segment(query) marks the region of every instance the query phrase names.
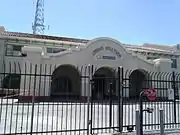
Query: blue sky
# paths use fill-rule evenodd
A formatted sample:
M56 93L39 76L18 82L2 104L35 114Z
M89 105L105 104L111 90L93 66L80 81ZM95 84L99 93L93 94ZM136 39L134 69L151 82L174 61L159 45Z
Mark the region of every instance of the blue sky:
M93 38L101 36L106 36L118 39L121 43L140 44L145 43L170 44L175 44L180 43L180 0L45 0L45 24L50 25L50 29L45 31L45 34L52 35L72 37L92 39ZM35 6L36 5L32 2L36 0L1 0L0 5L1 5L0 18L0 25L3 25L9 31L14 31L27 32L32 33L32 23L34 19Z

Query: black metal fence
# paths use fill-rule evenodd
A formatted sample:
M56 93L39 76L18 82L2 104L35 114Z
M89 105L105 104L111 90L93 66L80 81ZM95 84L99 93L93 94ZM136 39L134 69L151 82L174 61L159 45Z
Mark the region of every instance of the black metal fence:
M134 71L132 70L128 70L124 72L123 83L123 91L124 93L129 89L131 93L128 98L124 98L123 101L123 127L134 126L135 126L135 121L136 117L135 114L135 110L139 110L139 99L135 97L139 95L140 91L144 90L148 89L149 88L153 88L157 90L157 97L155 101L149 101L146 96L143 99L143 108L144 110L148 108L153 108L153 113L150 113L144 112L143 117L144 121L143 122L143 129L146 130L156 130L160 129L160 117L159 110L162 109L165 111L165 127L166 129L173 128L179 128L180 126L180 102L179 97L180 79L180 75L179 73L171 72L147 72L145 73L146 77L144 79L141 75L137 74L137 79L141 79L144 80L142 84L138 83L138 80L136 81L136 85L138 84L138 86L133 86L130 84L133 79L132 75ZM137 87L139 88L136 95L133 91L136 89L133 87ZM127 96L126 93L125 96Z
M143 119L144 117L143 126L144 130L159 130L159 110L164 108L165 116L165 128L180 128L180 104L179 97L180 79L180 74L172 72L173 73L155 72L148 72L144 70L124 70L121 66L114 69L106 67L100 68L93 66L74 67L70 65L60 66L56 65L38 64L24 63L11 63L7 64L3 64L0 70L1 89L0 90L1 97L0 102L0 134L52 134L85 134L92 133L115 132L127 131L131 125L135 131L135 113L138 108L139 110L139 93L143 90L150 88L155 88L157 91L157 99L151 103L145 96L143 99L143 109L152 108L155 110L150 114L144 111Z

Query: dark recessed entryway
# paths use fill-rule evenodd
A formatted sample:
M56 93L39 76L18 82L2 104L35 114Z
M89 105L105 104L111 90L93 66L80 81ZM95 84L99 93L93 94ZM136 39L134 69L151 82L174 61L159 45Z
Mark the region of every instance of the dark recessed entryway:
M145 70L141 69L136 69L138 70L135 70L130 74L129 79L129 95L130 99L138 99L139 97L140 92L144 89L149 87L149 85L146 80L148 79L148 74Z
M51 96L54 99L76 99L80 97L81 89L81 79L80 74L78 70L78 69L71 65L62 65L55 69L55 70L52 75Z
M21 77L21 75L17 74L8 74L3 80L2 86L3 88L12 89L20 89Z
M115 94L115 71L113 69L106 67L102 67L98 69L95 73L93 77L94 86L92 90L93 90L92 93L93 99L105 99L109 97L110 87L111 82L112 84L112 93Z

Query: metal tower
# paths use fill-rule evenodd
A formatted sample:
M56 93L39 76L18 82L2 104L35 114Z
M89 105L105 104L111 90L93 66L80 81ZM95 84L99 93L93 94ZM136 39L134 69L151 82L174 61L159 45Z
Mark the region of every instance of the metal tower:
M37 0L36 2L36 6L35 17L34 22L32 26L33 34L44 34L45 27L44 22L44 0Z

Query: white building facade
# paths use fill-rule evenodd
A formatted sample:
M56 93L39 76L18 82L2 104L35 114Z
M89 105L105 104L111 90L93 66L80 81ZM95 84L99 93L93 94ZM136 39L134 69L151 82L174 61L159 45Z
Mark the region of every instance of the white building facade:
M178 50L178 46L166 46L148 45L140 46L123 44L117 40L107 37L101 37L90 40L56 37L18 33L8 32L1 28L0 35L0 66L1 64L0 73L6 72L10 74L18 73L20 77L16 76L16 81L20 81L19 86L15 86L20 90L21 95L25 98L30 98L33 94L37 97L48 98L54 95L63 95L66 93L77 96L86 97L93 93L89 93L89 78L85 78L88 76L100 75L116 77L118 67L123 67L124 71L129 70L141 72L141 73L156 72L179 73L180 71L180 51ZM132 96L137 93L124 88L124 97ZM0 74L2 82L7 75ZM102 88L108 90L110 86L105 83L106 86ZM9 87L2 83L1 83L1 87ZM147 87L155 87L156 84L152 84ZM92 71L92 65L96 68ZM28 74L35 74L34 76L26 75ZM173 86L167 86L170 90ZM44 75L43 77L36 74ZM58 81L58 89L56 86ZM136 76L137 80L140 77ZM167 93L163 96L168 96Z

